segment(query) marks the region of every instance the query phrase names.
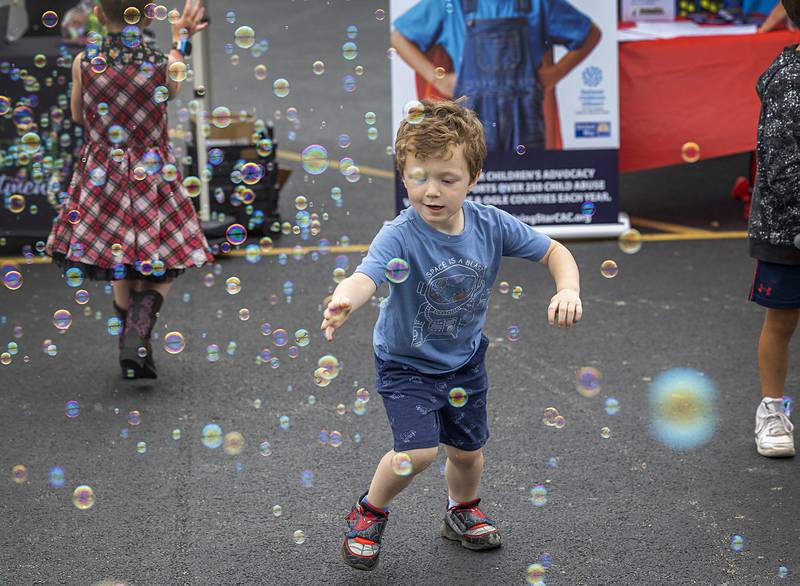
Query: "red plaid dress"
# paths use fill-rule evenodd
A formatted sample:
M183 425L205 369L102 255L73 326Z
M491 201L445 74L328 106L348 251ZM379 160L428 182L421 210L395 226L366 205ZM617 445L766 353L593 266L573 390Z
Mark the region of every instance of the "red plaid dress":
M98 53L87 50L81 62L83 113L87 141L81 152L62 208L48 238L46 250L64 270L79 268L83 276L101 280L128 278L162 280L176 276L189 267L197 267L214 260L192 203L188 196L168 141L166 88L168 63L165 55L143 42L134 48L136 41L113 34L106 37Z

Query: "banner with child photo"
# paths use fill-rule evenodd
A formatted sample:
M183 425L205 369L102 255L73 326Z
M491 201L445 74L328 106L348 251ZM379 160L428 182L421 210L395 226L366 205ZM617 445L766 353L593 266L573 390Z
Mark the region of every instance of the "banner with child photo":
M472 200L494 205L553 236L616 236L627 228L627 219L618 211L618 163L619 131L616 4L582 0L391 0L391 58L393 129L395 133L410 107L417 100L467 97L466 105L476 111L484 125L488 154L481 179L468 197ZM402 183L396 173L396 207L398 212L409 205Z

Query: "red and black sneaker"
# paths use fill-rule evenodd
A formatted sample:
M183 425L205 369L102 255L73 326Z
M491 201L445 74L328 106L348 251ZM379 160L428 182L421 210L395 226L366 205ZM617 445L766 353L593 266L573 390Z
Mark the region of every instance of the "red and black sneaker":
M345 518L350 530L346 532L341 549L343 560L353 568L363 570L372 570L377 566L379 557L381 539L389 514L361 501L368 493L364 493L357 501L350 513Z
M463 547L472 550L478 550L493 549L501 546L502 542L500 534L493 520L487 517L479 508L480 498L466 502L449 509L445 515L441 531L442 536L452 541L460 541Z

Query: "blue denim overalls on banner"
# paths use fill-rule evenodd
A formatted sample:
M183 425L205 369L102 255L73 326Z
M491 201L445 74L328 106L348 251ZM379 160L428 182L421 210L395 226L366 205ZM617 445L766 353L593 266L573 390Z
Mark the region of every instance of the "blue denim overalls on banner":
M545 125L543 115L543 89L536 75L537 64L533 62L529 21L527 17L486 19L477 20L468 18L462 62L458 74L454 96L467 95L469 107L476 111L484 125L487 151L513 151L518 144L530 149L545 149ZM515 11L526 15L531 9L531 0L515 0ZM462 0L464 15L476 12L477 0Z

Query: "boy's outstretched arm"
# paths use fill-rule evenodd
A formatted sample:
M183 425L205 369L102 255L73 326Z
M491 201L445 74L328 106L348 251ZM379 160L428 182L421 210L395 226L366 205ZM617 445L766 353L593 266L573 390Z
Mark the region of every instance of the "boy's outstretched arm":
M551 299L548 309L548 325L554 325L557 321L559 328L563 325L570 327L582 318L582 306L580 298L580 283L578 266L568 249L553 239L548 250L539 262L547 266L555 281L557 292Z
M592 23L589 33L581 46L567 53L556 63L552 65L543 65L539 67L538 72L539 80L545 90L553 88L559 81L565 77L591 53L600 41L602 37L602 33L595 23Z
M332 341L334 331L343 325L351 313L361 307L370 299L377 289L375 282L365 274L356 272L342 281L335 290L324 312L321 327L328 341Z
M426 81L432 84L445 97L452 98L456 82L456 73L447 73L441 79L436 76L435 66L417 46L397 30L393 30L391 34L391 42L392 46L406 63L419 75Z

